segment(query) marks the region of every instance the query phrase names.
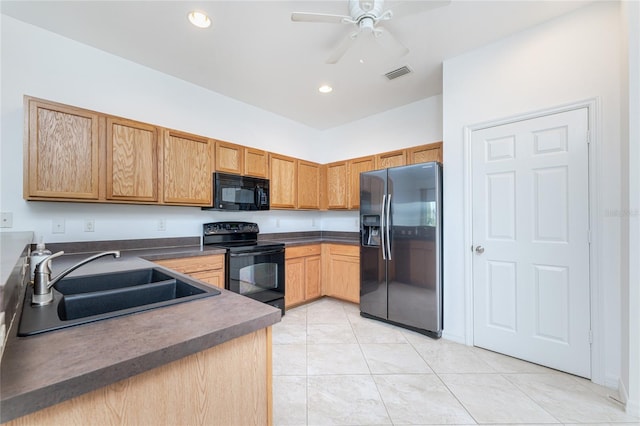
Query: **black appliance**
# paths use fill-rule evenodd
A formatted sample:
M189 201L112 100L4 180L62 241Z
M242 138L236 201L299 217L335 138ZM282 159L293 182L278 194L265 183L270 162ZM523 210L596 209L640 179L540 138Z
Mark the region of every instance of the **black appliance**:
M432 162L422 164L392 168L360 174L360 226L361 242L360 257L361 277L360 308L362 316L381 320L405 327L436 338L441 337L443 325L442 300L442 169L439 163Z
M269 210L270 203L269 192L269 180L260 178L251 177L215 172L213 175L213 203L212 207L203 207L202 210L236 210L241 211L264 210Z
M258 241L259 226L255 223L227 221L203 224L203 244L219 246L226 249L226 273L225 288L229 290L268 304L280 308L284 316L285 276L285 256L284 243Z

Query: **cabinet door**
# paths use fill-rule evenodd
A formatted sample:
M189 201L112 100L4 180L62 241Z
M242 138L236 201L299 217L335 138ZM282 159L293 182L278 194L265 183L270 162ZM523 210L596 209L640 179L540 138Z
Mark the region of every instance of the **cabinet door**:
M159 156L158 131L155 126L114 117L107 117L107 199L152 202L158 202L158 160Z
M348 206L348 195L347 162L345 161L328 164L326 167L327 179L327 209L346 209Z
M164 150L163 169L164 179L163 183L164 203L186 205L210 206L212 202L212 184L211 163L212 153L210 141L204 138L166 130L164 134Z
M349 192L349 200L348 209L358 209L360 202L360 173L370 171L375 169L375 160L373 156L364 157L353 159L348 162Z
M24 179L23 194L26 199L36 197L95 200L99 199L99 154L100 136L99 115L93 112L39 100L33 98L25 97L26 126L24 140Z
M300 160L298 161L297 198L297 207L301 209L319 209L320 205L320 164Z
M406 150L400 150L398 151L388 152L376 155L376 169L383 169L391 167L403 166L406 165Z
M285 265L285 307L289 307L300 303L305 300L305 257L298 257L300 258L287 259Z
M429 162L436 161L442 163L442 142L434 143L411 148L407 150L408 164L413 164Z
M194 272L188 275L196 279L212 285L219 288L225 288L225 275L223 270L212 270L210 271Z
M241 175L242 173L244 147L232 143L221 141L215 141L216 148L215 157L216 171L221 172Z
M270 182L271 208L277 208L294 209L297 204L296 195L297 197L297 189L296 185L297 179L297 159L290 157L271 153L269 154L270 162Z
M263 178L268 178L269 175L268 170L268 153L265 151L252 148L244 147L244 173L245 175Z
M321 265L321 256L317 255L318 256L312 256L305 258L305 280L306 284L305 293L305 300L309 300L320 297L322 294Z
M360 280L359 247L355 246L328 244L326 248L323 248L323 253L326 257L326 276L324 292L327 295L359 304Z

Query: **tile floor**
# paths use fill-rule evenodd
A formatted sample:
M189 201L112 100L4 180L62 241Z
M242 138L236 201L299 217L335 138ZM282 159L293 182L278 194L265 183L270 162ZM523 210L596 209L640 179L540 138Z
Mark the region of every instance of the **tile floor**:
M587 380L477 348L465 346L441 339L437 340L377 321L360 317L358 305L326 298L289 310L280 322L273 327L274 425L321 425L492 424L640 424L640 419L626 415L615 391L593 384Z

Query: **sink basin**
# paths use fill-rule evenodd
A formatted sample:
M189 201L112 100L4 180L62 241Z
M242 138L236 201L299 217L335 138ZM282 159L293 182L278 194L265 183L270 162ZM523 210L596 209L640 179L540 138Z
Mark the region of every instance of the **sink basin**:
M54 303L43 306L31 306L30 302L34 287L30 286L27 290L18 332L18 336L27 336L77 325L162 307L220 294L216 289L156 268L144 269L65 278L54 285Z

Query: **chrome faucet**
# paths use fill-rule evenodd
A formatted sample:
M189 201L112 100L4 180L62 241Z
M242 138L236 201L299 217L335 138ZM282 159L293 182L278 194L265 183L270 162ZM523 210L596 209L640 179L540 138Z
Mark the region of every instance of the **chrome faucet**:
M49 304L53 301L53 294L52 287L60 280L79 267L103 256L112 255L116 258L120 258L120 251L108 251L100 253L85 259L70 267L59 274L55 278L51 279L51 263L53 259L63 255L65 251L61 251L48 256L37 265L35 269L34 286L34 290L31 305L38 306Z

